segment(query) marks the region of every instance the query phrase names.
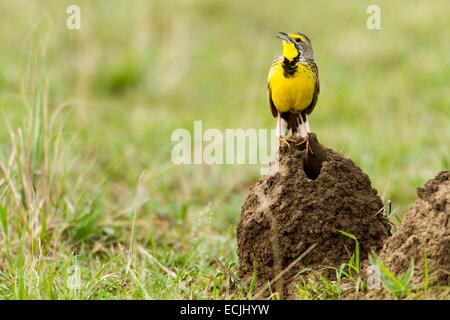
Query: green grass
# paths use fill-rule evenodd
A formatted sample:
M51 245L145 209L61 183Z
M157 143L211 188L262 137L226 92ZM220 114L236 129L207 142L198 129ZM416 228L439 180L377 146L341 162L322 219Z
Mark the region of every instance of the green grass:
M449 167L450 107L450 62L448 58L450 33L445 0L414 4L407 1L378 1L382 11L382 30L370 32L366 27L366 3L354 0L341 4L329 1L282 1L276 5L257 2L197 0L193 1L78 1L82 11L82 29L74 32L65 28L67 1L7 1L0 2L0 207L0 299L129 299L133 298L200 299L247 298L253 291L238 280L235 231L240 209L248 189L258 178L259 166L174 166L170 160L171 132L178 127L192 129L194 119L203 120L203 128L272 128L275 124L266 102L266 76L272 59L280 51L280 44L274 36L277 31L303 31L312 38L320 73L322 91L310 124L322 143L351 157L369 176L385 202L391 201L393 212L401 216L415 198L415 189L438 172ZM299 297L313 299L345 298L337 283L311 277L299 281ZM70 285L78 274L81 278L80 290ZM353 282L358 288L363 287L356 273Z

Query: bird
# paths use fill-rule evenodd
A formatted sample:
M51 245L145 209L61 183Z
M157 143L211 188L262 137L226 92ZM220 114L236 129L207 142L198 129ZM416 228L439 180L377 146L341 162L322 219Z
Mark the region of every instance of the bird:
M271 65L268 77L267 91L270 110L273 116L277 118L276 134L281 141L286 141L285 137L291 132L291 136L304 138L302 143L306 141L309 151L309 135L310 129L307 117L315 108L318 98L320 90L320 84L317 64L315 61L311 41L309 37L302 33L298 32L291 33L279 32L277 38L282 39L282 54L277 56Z

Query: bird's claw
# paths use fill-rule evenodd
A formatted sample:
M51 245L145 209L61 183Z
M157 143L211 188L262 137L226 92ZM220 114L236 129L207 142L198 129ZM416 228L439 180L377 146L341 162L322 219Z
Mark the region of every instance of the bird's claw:
M283 142L287 144L288 148L290 149L291 147L289 143L289 140L284 138L280 136L279 139L279 146L280 144L280 147Z
M304 137L299 141L296 139L285 138L280 136L279 139L279 145L281 146L282 143L286 143L290 150L291 148L290 142L297 146L301 145L306 143L306 147L307 153L314 155L314 153L309 142L309 135L305 137Z
M306 137L305 142L306 140L306 146L307 154L310 153L312 155L314 155L314 153L309 142L309 133Z
M311 147L309 140L309 135L305 136L307 137L303 137L300 141L301 142L297 142L296 145L301 145L306 143L306 147L307 153L309 153L313 155L314 155L314 153Z

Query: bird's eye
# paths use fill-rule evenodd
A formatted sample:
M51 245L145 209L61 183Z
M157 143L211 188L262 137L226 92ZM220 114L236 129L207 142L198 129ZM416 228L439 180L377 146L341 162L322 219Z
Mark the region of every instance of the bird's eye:
M299 38L295 38L295 41L298 43L302 42L301 41L301 39Z

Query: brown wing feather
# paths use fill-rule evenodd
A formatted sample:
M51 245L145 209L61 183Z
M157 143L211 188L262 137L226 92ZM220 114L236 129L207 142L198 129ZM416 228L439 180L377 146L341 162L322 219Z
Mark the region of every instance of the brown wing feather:
M268 95L268 100L270 109L273 116L273 117L277 117L279 112L278 111L272 99L272 94L270 86L270 82L271 74L274 68L277 64L282 62L284 58L282 55L279 55L275 57L274 61L273 61L269 72L267 89Z
M309 114L313 111L318 99L318 96L320 92L320 83L318 73L318 69L317 65L313 62L310 62L311 64L315 79L315 86L314 91L313 98L310 104L303 112L305 114Z
M274 118L278 116L278 111L276 107L273 102L272 97L270 85L268 85L268 99L271 112Z

